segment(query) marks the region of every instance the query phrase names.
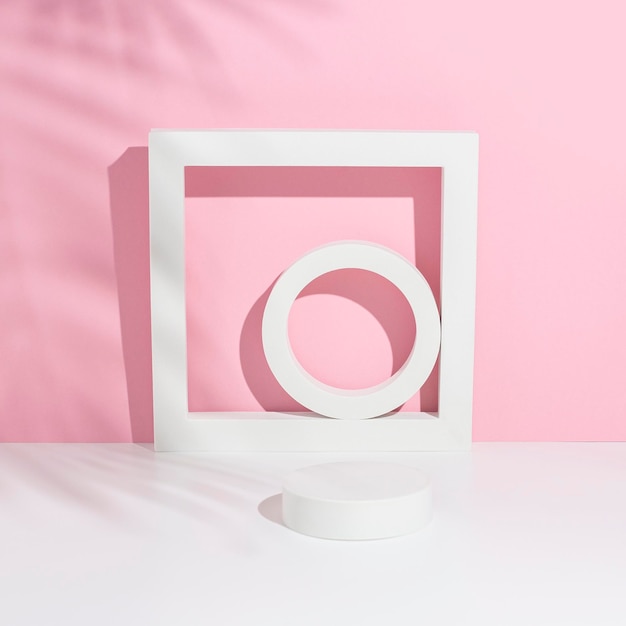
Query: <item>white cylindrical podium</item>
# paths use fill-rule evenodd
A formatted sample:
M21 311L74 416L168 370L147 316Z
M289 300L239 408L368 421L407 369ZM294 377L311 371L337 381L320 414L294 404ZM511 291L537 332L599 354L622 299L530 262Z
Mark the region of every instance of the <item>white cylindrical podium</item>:
M409 534L425 526L432 518L432 502L430 480L425 473L410 467L389 463L365 462L341 462L310 466L295 471L288 475L283 484L283 520L286 526L302 534L328 539L357 540L379 539Z

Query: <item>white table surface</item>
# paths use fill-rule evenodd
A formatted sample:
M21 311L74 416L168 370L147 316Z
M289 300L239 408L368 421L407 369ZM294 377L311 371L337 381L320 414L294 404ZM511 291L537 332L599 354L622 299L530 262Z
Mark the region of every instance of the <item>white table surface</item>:
M150 446L127 444L0 444L0 622L3 626L40 625L310 625L525 625L626 625L626 444L492 444L476 444L468 453L358 454L155 454ZM412 536L371 542L335 542L295 534L280 523L278 495L284 473L315 462L360 459L401 462L425 470L433 480L436 516L428 528Z

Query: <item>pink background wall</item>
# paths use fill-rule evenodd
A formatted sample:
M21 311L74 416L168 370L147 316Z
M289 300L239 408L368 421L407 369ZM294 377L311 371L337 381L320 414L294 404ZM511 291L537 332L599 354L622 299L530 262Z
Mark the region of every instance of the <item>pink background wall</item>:
M616 0L593 4L534 0L516 4L479 0L361 2L357 0L212 0L109 0L7 0L0 5L0 440L9 441L151 441L147 260L147 133L151 127L353 128L477 130L481 138L474 432L475 440L613 440L626 438L626 155L626 91L621 78L626 50L621 30L626 15ZM324 363L322 331L310 342L305 332L311 320L340 320L346 329L362 329L346 341L341 363L352 373L347 385L383 377L398 358L408 337L387 336L402 313L361 302L372 285L349 297L336 296L337 286L327 284L299 302L293 321L303 360L313 369ZM225 239L207 224L208 215L223 216L225 232L251 225L246 215L268 213L268 225L284 218L286 198L212 198L189 190L188 208L198 240L189 242L190 299L192 403L202 408L216 397L201 383L202 373L215 366L213 339L201 322L207 293L199 267L215 268L213 252ZM342 216L323 237L341 234L356 212L364 216L357 226L414 255L418 216L404 200L375 193L358 201L347 197L298 200L304 210ZM230 345L249 329L247 360L235 352L220 362L236 365L239 358L246 386L233 386L220 402L270 403L254 359L254 318L268 283L251 281L241 310L253 316L232 323ZM362 338L366 331L373 344L367 367L354 374L349 356ZM318 237L308 231L286 238L293 255ZM251 255L263 237L259 231L242 236ZM285 260L263 254L266 277ZM203 247L201 233L218 239ZM421 198L434 188L425 180ZM341 368L327 374L340 382Z

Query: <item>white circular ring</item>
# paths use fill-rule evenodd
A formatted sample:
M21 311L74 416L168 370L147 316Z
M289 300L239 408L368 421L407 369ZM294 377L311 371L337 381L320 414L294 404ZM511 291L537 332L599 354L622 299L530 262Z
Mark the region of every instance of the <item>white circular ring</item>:
M381 416L399 407L417 392L427 379L435 364L439 351L441 328L437 306L432 292L424 276L405 258L389 248L368 242L356 241L341 241L325 245L308 252L283 272L276 282L267 300L262 323L262 342L268 364L277 381L292 398L310 410L324 416L340 419L364 419ZM416 340L407 359L400 369L387 380L368 388L355 390L338 388L325 384L311 376L296 359L291 347L288 331L288 320L291 307L302 290L315 279L330 272L341 269L360 269L375 273L385 278L399 289L408 301L416 322Z

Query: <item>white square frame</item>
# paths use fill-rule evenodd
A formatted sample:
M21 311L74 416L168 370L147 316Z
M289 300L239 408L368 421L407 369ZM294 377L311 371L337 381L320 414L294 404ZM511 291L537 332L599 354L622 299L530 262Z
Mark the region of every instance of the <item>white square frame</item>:
M472 424L477 200L478 180L478 134L465 132L172 130L152 130L149 139L151 311L155 451L388 451L468 449L471 444ZM188 166L341 167L437 167L442 169L441 233L441 335L438 413L406 413L366 420L338 420L303 414L231 412L190 413L188 407L184 217L185 195L184 169Z

